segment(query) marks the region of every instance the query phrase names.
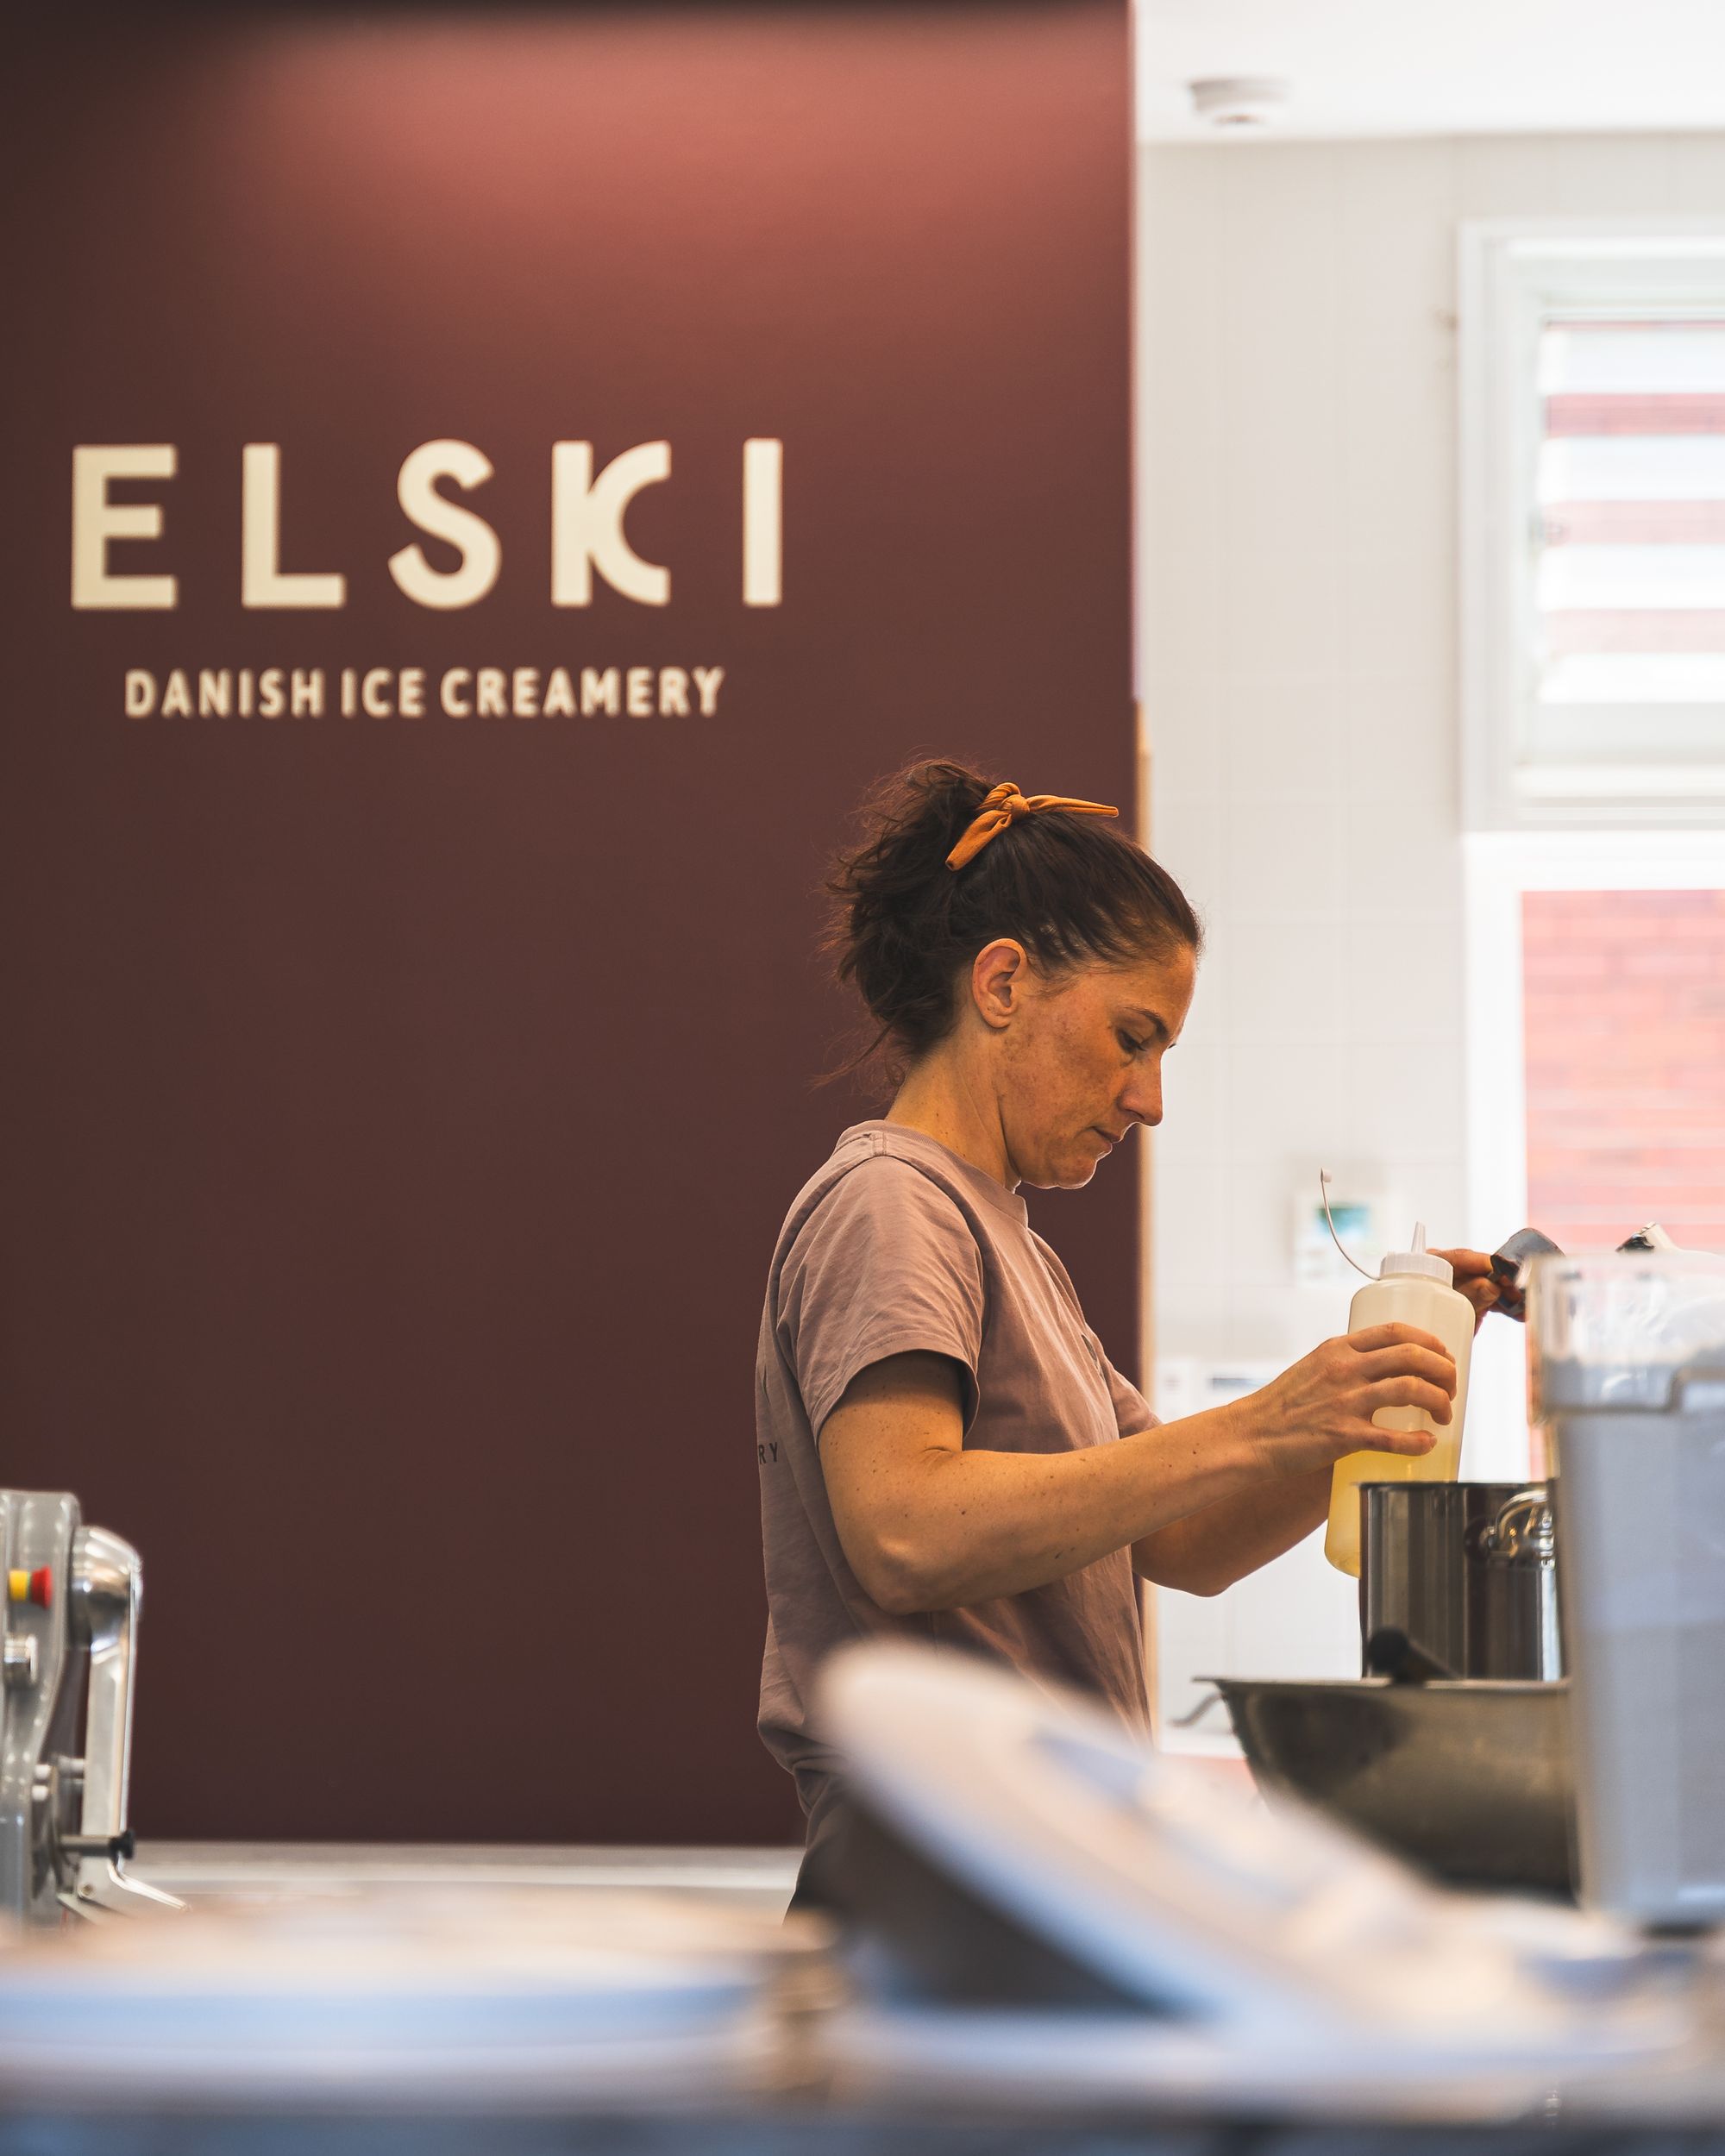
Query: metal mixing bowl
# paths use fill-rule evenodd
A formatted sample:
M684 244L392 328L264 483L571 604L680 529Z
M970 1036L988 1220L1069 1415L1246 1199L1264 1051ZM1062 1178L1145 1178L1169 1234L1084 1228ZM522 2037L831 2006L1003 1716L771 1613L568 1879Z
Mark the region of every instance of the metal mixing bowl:
M1300 1682L1214 1677L1259 1788L1288 1792L1335 1814L1388 1849L1453 1884L1529 1887L1567 1895L1571 1890L1571 1829L1572 1796L1567 1684L1526 1681Z

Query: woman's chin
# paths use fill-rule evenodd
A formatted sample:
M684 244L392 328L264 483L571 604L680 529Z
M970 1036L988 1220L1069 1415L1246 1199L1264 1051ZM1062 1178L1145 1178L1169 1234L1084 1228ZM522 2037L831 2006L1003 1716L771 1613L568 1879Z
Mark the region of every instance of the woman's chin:
M1025 1177L1038 1188L1076 1190L1086 1187L1094 1177L1101 1161L1091 1153L1076 1151L1049 1163L1044 1174Z
M1101 1132L1088 1129L1063 1138L1051 1138L1047 1149L1026 1160L1027 1149L1013 1148L1016 1181L1038 1189L1081 1189L1092 1181L1101 1161L1113 1150Z

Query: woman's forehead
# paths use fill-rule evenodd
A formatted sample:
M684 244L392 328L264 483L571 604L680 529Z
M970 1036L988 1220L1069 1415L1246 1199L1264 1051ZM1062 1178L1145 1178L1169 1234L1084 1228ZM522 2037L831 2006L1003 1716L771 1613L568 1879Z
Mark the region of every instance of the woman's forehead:
M1156 1015L1167 1015L1164 1006L1173 1001L1182 1006L1189 1000L1195 978L1195 957L1190 949L1182 945L1161 956L1095 968L1093 978L1111 1000L1143 1002Z

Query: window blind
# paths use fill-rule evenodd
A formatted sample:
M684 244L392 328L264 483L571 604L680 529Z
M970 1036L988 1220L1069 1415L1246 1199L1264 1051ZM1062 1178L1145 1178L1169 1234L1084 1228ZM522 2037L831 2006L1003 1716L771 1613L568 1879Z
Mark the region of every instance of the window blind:
M1542 706L1657 706L1717 705L1725 716L1725 318L1645 317L1628 319L1546 318L1537 345L1540 415L1534 525L1534 697Z

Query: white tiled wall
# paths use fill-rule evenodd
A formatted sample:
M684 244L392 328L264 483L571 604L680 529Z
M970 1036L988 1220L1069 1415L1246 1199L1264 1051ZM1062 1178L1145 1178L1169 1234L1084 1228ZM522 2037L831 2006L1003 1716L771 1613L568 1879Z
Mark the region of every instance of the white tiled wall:
M1725 136L1432 140L1151 147L1141 152L1138 202L1138 675L1151 763L1153 844L1205 914L1211 941L1187 1036L1166 1070L1167 1121L1153 1142L1153 1332L1158 1355L1285 1363L1346 1322L1347 1288L1300 1288L1291 1277L1290 1205L1321 1166L1369 1172L1424 1215L1435 1243L1474 1238L1465 1211L1461 870L1458 801L1454 304L1457 226L1468 216L1700 214L1725 210ZM1327 1653L1348 1674L1355 1647L1344 1629Z
M1356 1583L1329 1567L1315 1536L1217 1597L1203 1598L1158 1589L1155 1595L1151 1641L1153 1698L1159 1742L1165 1750L1216 1755L1239 1752L1211 1679L1219 1675L1290 1677L1358 1673ZM1275 1365L1245 1361L1209 1363L1165 1355L1157 1360L1155 1406L1164 1422L1218 1406L1257 1388L1275 1374Z
M1141 151L1138 237L1138 670L1151 768L1152 843L1201 906L1212 938L1188 1036L1167 1069L1168 1120L1155 1141L1155 1330L1159 1351L1181 1356L1289 1358L1340 1322L1346 1293L1295 1286L1288 1251L1290 1195L1321 1165L1372 1169L1426 1215L1435 1240L1465 1238L1461 871L1458 819L1454 271L1458 223L1467 216L1716 212L1725 208L1725 135L1156 146Z

